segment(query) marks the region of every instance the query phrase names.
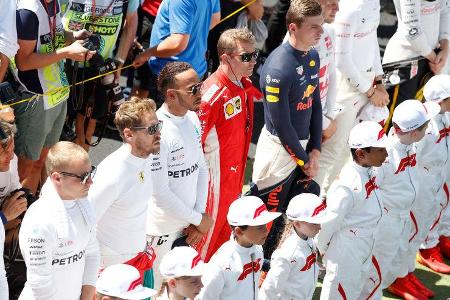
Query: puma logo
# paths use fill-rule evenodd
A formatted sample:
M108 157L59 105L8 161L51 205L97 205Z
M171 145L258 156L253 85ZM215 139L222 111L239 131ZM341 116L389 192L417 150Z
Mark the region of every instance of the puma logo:
M238 167L237 166L235 167L230 167L230 170L235 172L236 174Z

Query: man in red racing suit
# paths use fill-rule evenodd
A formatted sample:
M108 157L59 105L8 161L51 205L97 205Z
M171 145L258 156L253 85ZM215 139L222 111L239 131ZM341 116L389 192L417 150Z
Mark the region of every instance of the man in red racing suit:
M202 90L202 102L198 115L200 119L202 128L202 142L209 171L209 188L206 211L215 220L213 227L198 246L199 251L206 262L219 247L230 238L231 231L226 218L227 212L231 203L238 198L242 192L244 174L253 126L253 118L254 98L258 99L263 96L253 85L248 77L252 74L258 53L255 49L255 40L252 34L246 29L230 29L221 34L218 44L218 52L221 66L204 83Z

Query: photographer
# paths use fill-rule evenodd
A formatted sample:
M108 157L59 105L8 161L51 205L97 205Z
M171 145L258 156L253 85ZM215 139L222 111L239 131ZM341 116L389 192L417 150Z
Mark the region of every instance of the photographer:
M88 35L86 31L79 33L64 32L60 16L60 7L57 0L18 0L16 18L18 42L20 47L15 59L16 67L14 71L17 79L20 83L19 92L19 100L31 99L15 106L16 121L18 129L18 133L15 140L18 158L19 174L22 185L30 189L35 194L43 172L43 165L49 148L59 140L66 114L67 106L66 101L69 95L69 90L63 87L68 85L67 77L63 67L63 60L68 59L80 61L91 58L94 53L83 47L78 40L68 46L64 43L79 39L84 39Z
M18 191L21 187L17 170L17 158L14 154L14 126L0 119L0 216L2 221L0 224L0 279L0 299L7 299L8 297L4 298L2 293L8 290L6 286L6 276L4 282L2 281L6 265L7 276L9 282L9 299L17 299L18 293L23 287L26 275L26 269L22 257L17 255L12 256L13 251L9 251L17 240L13 240L14 233L18 233L20 221L17 217L27 210L27 201L24 197L24 191ZM5 246L5 265L3 265L3 250L5 239L5 235L3 225L7 232L8 241Z
M69 0L66 11L61 19L65 30L78 31L84 28L92 33L96 40L97 54L92 61L79 65L80 70L76 72L77 66L73 66L74 72L67 72L73 82L78 82L97 75L100 68L113 69L123 65L136 34L138 20L137 11L139 4L138 0L123 1L119 0L99 0L95 1L81 0L76 1ZM98 119L102 119L107 112L107 106L109 94L107 90L111 89L111 84L119 85L120 70L113 75L84 83L73 90L69 107L69 119L75 118L76 143L88 150ZM113 51L118 41L121 29L120 43L114 60L107 60L113 57Z

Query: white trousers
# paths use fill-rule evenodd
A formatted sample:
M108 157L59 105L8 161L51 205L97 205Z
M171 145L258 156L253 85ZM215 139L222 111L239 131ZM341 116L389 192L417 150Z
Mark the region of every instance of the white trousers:
M127 254L120 253L101 243L99 243L99 246L101 257L100 267L103 269L109 266L116 264L120 264L125 262L133 258L137 255L137 253L131 254L133 253ZM143 247L142 252L144 249Z
M324 256L326 270L326 274L324 279L320 298L321 300L336 299L364 299L360 297L363 286L370 274L369 270L372 263L372 255L375 241L373 236L364 237L354 236L349 232L341 231L334 234L330 242L330 244Z
M398 277L404 277L408 272L408 264L407 255L411 228L411 224L409 212L401 213L391 211L382 216L375 235L375 246L373 252L378 261L382 279L381 287L374 293L372 299L381 299L382 295L382 290L390 285ZM361 296L365 299L373 292L373 280L366 280ZM376 271L372 267L369 278L373 279L378 278Z
M429 230L428 234L423 242L420 247L422 249L429 249L435 247L439 242L439 236L450 236L450 198L448 186L447 182L440 190L438 194L439 204L437 212Z
M156 290L159 290L162 284L163 279L161 275L159 270L159 266L163 257L171 250L173 242L178 238L182 236L182 231L166 235L159 236L155 236L147 235L147 241L150 246L152 246L156 255L152 268L153 268L154 286L153 288Z
M411 209L412 214L411 215L411 231L408 255L409 257L408 272L413 272L415 269L416 255L421 245L426 239L430 232L430 230L439 213L440 202L443 195L443 179L439 179L440 174L426 173L422 172L420 177L421 181L421 184L418 191L418 196Z
M338 84L338 91L335 108L337 113L335 118L337 129L333 136L322 144L321 153L319 160L319 169L318 173L314 179L321 187L322 195L326 195L327 190L341 170L344 165L351 156L348 144L348 139L350 131L354 125L361 108L368 103L368 99L366 95L361 93L343 76L338 72L337 80ZM373 79L375 74L372 72L366 72L367 77Z

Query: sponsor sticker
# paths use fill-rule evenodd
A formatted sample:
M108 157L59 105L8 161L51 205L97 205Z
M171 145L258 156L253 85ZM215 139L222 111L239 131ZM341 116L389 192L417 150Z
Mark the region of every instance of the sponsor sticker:
M267 95L266 98L267 101L273 103L275 103L279 101L279 97L277 96L271 95Z
M266 92L272 93L279 94L280 89L277 87L266 86Z
M310 68L311 67L314 67L316 64L317 63L313 60L312 59L309 63Z
M223 108L224 106L224 111L225 119L227 120L235 116L241 112L242 112L242 107L241 98L238 96L231 99L224 103Z

